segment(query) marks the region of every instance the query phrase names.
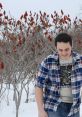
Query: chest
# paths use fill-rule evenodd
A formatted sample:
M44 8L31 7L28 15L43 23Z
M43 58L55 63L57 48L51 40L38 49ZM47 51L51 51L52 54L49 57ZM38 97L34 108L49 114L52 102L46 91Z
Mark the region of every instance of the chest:
M66 67L68 68L62 67L61 66L54 63L53 64L49 64L48 66L49 70L48 75L49 79L53 82L53 81L58 82L60 82L61 75L64 74L62 75L66 74L65 75L67 74L69 76L70 74L71 78L72 83L73 82L76 81L74 82L82 80L82 63L80 63L73 65Z

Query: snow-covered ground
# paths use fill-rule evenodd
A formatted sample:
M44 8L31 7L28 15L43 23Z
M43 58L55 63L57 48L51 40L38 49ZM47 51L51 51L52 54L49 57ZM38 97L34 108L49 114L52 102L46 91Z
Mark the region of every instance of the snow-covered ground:
M36 102L34 100L34 92L33 94L34 90L34 86L31 84L30 83L31 87L30 85L29 101L28 103L24 102L26 101L26 95L24 91L23 93L20 106L19 111L19 117L37 117L37 109ZM15 104L13 100L13 95L12 91L13 91L11 86L11 89L8 93L8 90L6 91L2 97L2 99L0 101L0 117L8 117L6 116L11 117L16 117L15 113L16 114ZM9 102L8 100L9 98Z
M31 102L27 104L26 103L22 103L20 107L19 113L19 117L37 117L37 108L35 103L33 102ZM15 112L15 108L14 104L10 104L8 107L4 102L4 106L3 104L0 108L0 117L16 117Z
M23 94L20 106L19 113L19 117L38 117L37 114L38 113L37 110L36 102L32 102L26 103L25 104L26 96L24 92ZM9 102L8 102L6 97L8 96L6 96L8 92L3 96L2 102L0 104L0 117L8 117L6 116L11 117L16 117L15 114L15 105L13 100L12 99L12 95L13 97L12 93L9 93ZM82 106L81 104L80 113L81 113L80 117L82 116ZM33 90L34 90L32 86L30 90L31 91L30 96ZM31 100L33 97L30 97Z

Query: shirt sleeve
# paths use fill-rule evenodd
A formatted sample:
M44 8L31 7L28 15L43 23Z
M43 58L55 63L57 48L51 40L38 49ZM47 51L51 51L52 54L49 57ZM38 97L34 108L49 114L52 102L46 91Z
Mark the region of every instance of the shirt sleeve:
M81 75L81 88L82 86L82 55L81 57L81 61L80 65L81 65L80 69Z
M42 62L39 66L39 68L35 81L35 86L37 87L44 88L45 86L45 82L48 77L48 70L46 61L45 60L43 61Z

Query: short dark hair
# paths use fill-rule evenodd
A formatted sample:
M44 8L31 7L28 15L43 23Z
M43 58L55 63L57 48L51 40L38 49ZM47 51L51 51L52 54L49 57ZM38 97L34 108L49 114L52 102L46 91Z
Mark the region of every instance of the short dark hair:
M72 38L69 34L65 33L60 33L56 36L55 41L55 46L57 46L57 42L61 42L68 43L69 42L72 47Z

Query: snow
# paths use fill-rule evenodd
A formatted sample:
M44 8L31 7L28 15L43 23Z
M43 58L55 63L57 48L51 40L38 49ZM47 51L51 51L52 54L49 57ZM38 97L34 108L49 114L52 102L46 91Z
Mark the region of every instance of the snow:
M34 100L32 102L31 100L34 99L34 92L33 94L34 90L34 88L35 87L31 86L30 87L29 102L27 103L25 103L26 97L25 92L23 92L23 96L22 97L20 106L19 111L19 117L38 117L38 115L36 103ZM12 90L11 90L10 94L7 90L6 93L3 95L2 100L0 104L0 117L8 117L6 116L11 117L16 117L15 112L15 104L13 100L12 101L13 97L12 99L13 94L12 96ZM82 111L82 104L80 107L80 115L81 113L80 117L81 117L82 113L81 109ZM9 102L8 103L7 96L9 98ZM9 93L9 96L6 95Z
M37 110L36 103L35 102L31 102L29 103L22 103L20 107L19 113L19 117L37 117ZM11 117L15 117L15 105L13 103L8 106L4 103L5 104L1 106L0 109L0 117L8 117L6 116Z
M24 91L23 92L23 93L20 106L19 111L19 117L37 117L37 108L36 103L34 99L35 98L34 93L34 87L32 83L30 85L29 100L29 102L28 103L24 102L26 101L26 95ZM15 102L13 100L13 92L12 87L11 85L11 90L8 90L8 88L2 97L0 101L0 117L8 117L6 116L11 117L16 117ZM5 84L4 87L5 89ZM9 102L8 100L9 98Z

